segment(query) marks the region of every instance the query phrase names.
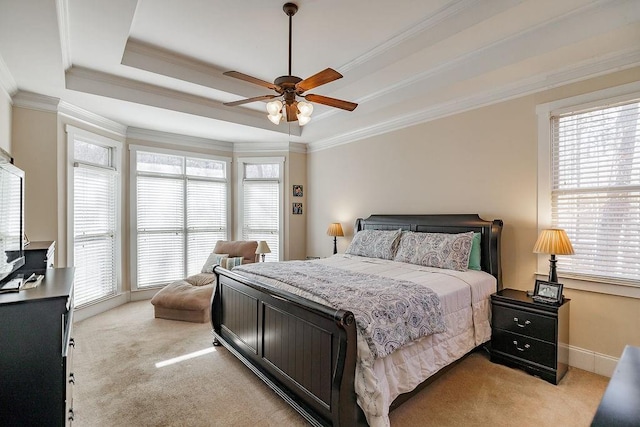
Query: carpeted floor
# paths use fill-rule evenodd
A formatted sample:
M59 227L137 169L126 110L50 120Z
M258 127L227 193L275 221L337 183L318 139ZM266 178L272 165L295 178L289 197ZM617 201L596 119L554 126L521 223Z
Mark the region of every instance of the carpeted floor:
M210 324L197 324L153 318L152 306L147 300L127 304L74 325L75 347L73 358L75 378L74 396L75 426L307 426L303 419L224 348L211 346ZM520 371L491 363L485 354L478 352L467 357L453 369L394 411L390 416L392 427L419 426L589 426L609 379L572 367L557 387ZM192 358L178 361L171 360L190 353Z

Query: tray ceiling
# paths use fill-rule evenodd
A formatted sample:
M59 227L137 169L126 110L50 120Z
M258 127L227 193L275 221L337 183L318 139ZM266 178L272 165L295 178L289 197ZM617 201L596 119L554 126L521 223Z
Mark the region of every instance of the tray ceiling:
M269 81L288 72L288 18L282 10L283 0L206 1L198 0L32 0L0 3L0 84L12 95L20 91L50 96L132 128L148 129L228 142L270 143L291 141L309 144L311 149L339 144L609 72L640 65L640 3L636 0L484 0L425 0L381 1L298 0L299 11L293 19L293 74L305 78L329 66L344 74L344 78L315 89L314 93L357 102L359 106L353 113L316 105L311 122L304 127L284 122L277 126L268 121L263 101L239 107L225 107L223 102L267 94L269 90L221 75L223 71L234 70Z

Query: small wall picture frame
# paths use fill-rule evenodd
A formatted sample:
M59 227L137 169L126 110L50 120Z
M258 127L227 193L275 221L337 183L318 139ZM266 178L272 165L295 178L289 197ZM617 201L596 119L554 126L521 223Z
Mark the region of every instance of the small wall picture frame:
M292 214L297 215L301 215L303 212L303 207L302 203L293 203L292 206Z
M554 304L560 304L563 300L563 284L559 283L540 280L538 279L535 283L533 298L535 301L540 302Z
M303 197L303 186L301 185L293 185L293 197Z

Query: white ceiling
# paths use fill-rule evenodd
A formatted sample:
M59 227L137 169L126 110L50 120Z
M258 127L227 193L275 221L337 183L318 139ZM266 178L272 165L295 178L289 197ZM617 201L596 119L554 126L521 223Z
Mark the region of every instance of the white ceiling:
M316 149L360 139L424 121L614 71L640 65L640 0L349 0L294 0L300 9L293 19L293 74L303 79L329 66L344 74L344 78L313 89L314 93L359 103L353 113L316 104L311 123L301 128L296 123L273 125L267 120L262 101L238 107L225 107L222 102L267 94L272 91L221 74L232 69L268 81L288 73L288 18L282 10L284 0L0 0L0 86L13 95L22 91L46 95L133 128L149 129L229 142L303 142Z

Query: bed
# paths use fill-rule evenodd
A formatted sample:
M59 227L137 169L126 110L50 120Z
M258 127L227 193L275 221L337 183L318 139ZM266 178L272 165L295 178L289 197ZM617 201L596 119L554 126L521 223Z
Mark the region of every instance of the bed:
M432 333L372 358L375 347L366 347L371 342L358 333L354 314L305 291L279 281L279 277L258 271L230 271L216 266L217 284L212 299L211 317L215 345L223 345L314 426L350 426L361 425L384 426L389 424L388 412L460 359L490 339L489 314L490 310L489 295L502 288L500 253L501 220L486 221L474 214L448 215L374 215L356 221L355 231L377 230L381 233L402 230L404 234L421 233L440 233L453 234L473 232L479 234L480 270L463 272L433 268L393 260L341 254L315 261L292 262L298 269L308 265L319 274L328 268L342 270L347 276L374 275L384 283L401 284L405 282L428 285L437 296L446 330ZM257 265L257 269L277 266Z

